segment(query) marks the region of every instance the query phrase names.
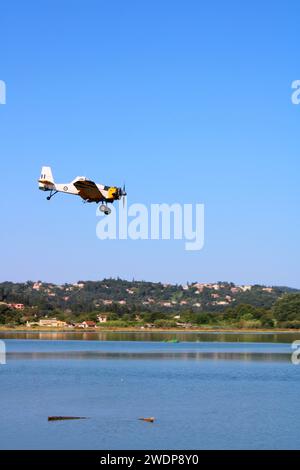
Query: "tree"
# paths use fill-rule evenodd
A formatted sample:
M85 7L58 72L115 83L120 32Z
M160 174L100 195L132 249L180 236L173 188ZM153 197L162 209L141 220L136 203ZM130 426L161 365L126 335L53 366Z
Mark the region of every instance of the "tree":
M273 308L273 313L274 317L278 322L295 321L300 321L300 293L294 293L290 294L286 294L277 300Z
M209 323L211 318L209 314L204 312L197 314L196 319L196 323L200 325L202 324L205 325Z
M0 324L2 324L2 325L11 323L12 324L21 324L22 322L22 315L19 311L12 309L6 305L0 305Z

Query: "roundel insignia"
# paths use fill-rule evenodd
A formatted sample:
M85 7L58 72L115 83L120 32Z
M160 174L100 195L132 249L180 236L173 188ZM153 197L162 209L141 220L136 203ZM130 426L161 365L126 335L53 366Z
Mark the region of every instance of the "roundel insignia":
M68 186L64 186L63 189L64 191L68 191Z

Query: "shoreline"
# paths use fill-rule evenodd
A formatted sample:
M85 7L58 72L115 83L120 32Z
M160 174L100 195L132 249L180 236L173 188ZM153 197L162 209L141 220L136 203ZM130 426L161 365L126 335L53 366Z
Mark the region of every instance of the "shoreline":
M251 328L253 329L229 328L188 328L184 329L168 328L144 328L144 329L132 327L103 327L83 329L81 328L74 329L68 328L46 328L41 327L37 328L15 327L10 327L0 326L0 332L19 332L38 333L42 332L55 333L103 333L116 332L120 333L124 332L141 333L214 333L251 333L270 334L295 333L299 332L299 329L259 329Z

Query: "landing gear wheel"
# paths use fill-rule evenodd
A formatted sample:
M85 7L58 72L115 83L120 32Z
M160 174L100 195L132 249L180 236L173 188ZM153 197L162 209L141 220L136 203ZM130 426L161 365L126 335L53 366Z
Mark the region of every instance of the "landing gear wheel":
M111 209L107 206L103 204L102 204L99 209L100 209L100 211L104 213L106 215L110 215L111 213Z
M49 201L51 200L53 196L54 196L59 192L56 190L52 189L51 191L50 189L50 194L47 198L48 202Z

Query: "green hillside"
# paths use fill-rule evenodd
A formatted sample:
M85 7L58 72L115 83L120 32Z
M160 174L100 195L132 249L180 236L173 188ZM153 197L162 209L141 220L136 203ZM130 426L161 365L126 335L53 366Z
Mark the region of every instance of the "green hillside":
M119 279L105 279L101 281L80 281L75 284L56 285L51 283L35 282L18 283L4 282L0 284L0 325L21 325L44 318L55 318L72 324L84 320L98 321L98 314L106 314L107 325L126 326L144 325L161 327L224 326L230 325L241 328L281 327L286 328L300 328L300 291L284 287L268 287L259 285L247 286L238 286L233 283L219 282L214 284L192 283L184 286L138 281L127 281Z

